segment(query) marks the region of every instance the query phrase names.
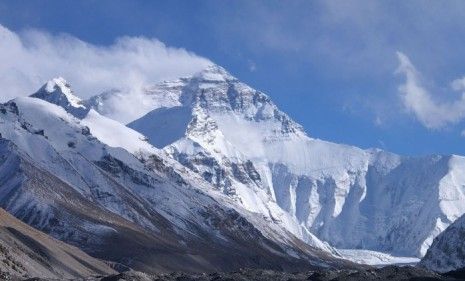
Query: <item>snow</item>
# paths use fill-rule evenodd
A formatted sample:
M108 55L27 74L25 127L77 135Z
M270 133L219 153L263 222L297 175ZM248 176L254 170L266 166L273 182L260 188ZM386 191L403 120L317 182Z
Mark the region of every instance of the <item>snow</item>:
M45 86L45 90L51 95L54 92L58 90L59 91L64 95L72 107L79 108L83 108L85 107L81 104L82 100L73 94L65 79L61 77L57 77L47 82Z
M70 115L62 108L39 99L26 97L22 97L13 100L19 110L19 114L20 118L32 126L31 130L44 130L44 135L54 140L54 144L59 151L69 149L68 145L68 141L73 141L76 135L76 133L81 131L80 127L76 125L77 119ZM16 140L20 142L28 140L35 141L35 145L30 145L29 153L33 154L40 153L40 150L35 151L34 146L36 146L38 142L43 142L43 138L39 135L34 138L26 138L23 131L13 130L13 131L4 133L7 135L15 134L22 139Z
M465 195L465 190L461 188L450 188L456 186L461 183L465 182L465 157L453 155L450 159L448 163L449 171L448 175L441 179L439 192L440 208L446 215L448 221L452 222L465 213L465 206L461 200Z
M358 169L367 165L369 157L368 153L358 148L342 145L335 144L307 137L304 132L298 131L294 134L286 135L280 135L279 132L281 124L271 120L261 121L259 122L246 120L235 114L230 115L213 113L211 117L218 125L219 129L224 135L227 140L243 154L253 160L267 159L269 162L285 164L292 172L307 175L321 175L332 174L349 169Z
M83 105L83 101L81 99L74 95L69 85L63 78L59 77L60 78L55 78L49 81L35 93L31 95L31 97L38 98L60 106L64 108L68 112L76 117L80 118L86 114L87 114L88 109Z
M142 120L164 120L161 122L140 122L134 121L127 126L141 133L147 137L154 146L160 149L184 137L185 135L188 124L192 118L191 112L186 107L172 107L170 111L165 107L161 107L145 115Z
M31 101L32 99L25 99L20 101L31 110L26 110L25 114L29 114L34 111L36 107L41 107L53 113L58 114L69 123L76 122L89 128L92 135L108 146L122 148L134 154L139 153L155 153L156 149L147 142L147 138L143 135L110 118L104 116L92 109L88 109L82 105L82 100L74 95L68 83L62 78L56 78L47 82L41 89L36 94L31 96L48 102ZM39 118L49 119L49 114L38 114ZM59 106L64 110L50 107L49 103ZM71 120L68 112L80 120ZM49 125L42 122L40 126L49 127Z
M143 135L129 128L118 122L101 115L92 109L80 123L83 125L89 127L92 134L94 136L102 142L113 147L120 147L134 154L139 152L148 153L153 153L157 150L146 141L146 137Z
M212 65L208 66L205 70L198 73L193 76L194 79L198 79L199 80L208 82L225 82L229 80L235 80L235 78L231 75L223 68L217 65Z
M181 80L174 81L165 81L160 83L155 86L148 86L143 90L144 96L137 93L128 93L118 89L114 89L103 93L102 94L91 98L83 102L88 108L91 108L112 119L125 124L140 118L151 111L158 108L165 107L172 107L180 105L179 97L181 94L181 89L185 86L185 82Z
M424 266L434 271L445 272L460 269L465 267L465 245L464 241L465 225L464 204L462 200L465 192L463 188L457 188L462 185L465 178L463 171L465 171L465 157L453 155L448 162L448 167L450 171L441 181L440 186L440 192L438 196L439 202L439 207L445 215L436 222L435 232L437 236L434 240L430 239L425 243L424 248L426 254L421 263Z

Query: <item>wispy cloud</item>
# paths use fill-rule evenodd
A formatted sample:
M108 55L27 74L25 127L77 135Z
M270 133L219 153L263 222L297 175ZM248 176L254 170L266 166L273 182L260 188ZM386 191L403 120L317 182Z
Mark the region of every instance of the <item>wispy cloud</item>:
M56 76L62 76L69 81L78 95L85 98L112 88L119 88L128 93L137 94L142 86L163 80L172 79L191 74L200 70L212 63L208 60L182 49L168 47L158 40L141 37L126 37L118 38L111 46L98 46L83 41L69 35L52 35L46 32L32 30L16 33L0 25L0 102L16 97L30 94L36 90L46 81Z
M465 116L465 93L462 93L461 97L454 101L442 101L432 95L422 84L420 75L407 56L401 52L397 52L399 63L397 73L404 75L405 79L404 83L400 85L399 90L404 105L407 110L413 113L420 122L426 127L432 129L438 129L450 124L456 123L462 120ZM452 88L456 90L463 90L465 79L460 79L452 82Z

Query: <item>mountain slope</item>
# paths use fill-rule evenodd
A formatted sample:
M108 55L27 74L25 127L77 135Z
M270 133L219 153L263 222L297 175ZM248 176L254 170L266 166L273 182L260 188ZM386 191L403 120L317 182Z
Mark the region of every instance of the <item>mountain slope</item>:
M148 137L149 142L166 153L213 185L218 190L251 212L258 213L279 224L298 237L310 244L317 240L312 234L336 247L352 249L356 248L373 250L408 256L423 256L434 238L456 219L465 212L465 179L454 179L454 171L460 169L465 163L464 157L450 156L405 157L378 150L364 150L354 147L327 142L309 137L302 127L278 109L268 96L247 86L218 66L212 66L192 77L158 84L149 88L147 96L154 109L127 125ZM86 105L104 113L108 112L103 99L93 98L100 101L98 107L89 100ZM111 103L111 94L107 94L104 100ZM111 112L110 116L117 116L119 112Z
M72 114L75 108L69 100L71 91L52 84L54 80L41 89L42 95L35 94L31 97L18 98L0 106L0 132L2 138L0 144L0 206L21 220L61 240L76 246L95 257L104 258L138 270L156 272L180 270L198 272L218 270L233 270L243 267L255 267L294 270L319 266L330 267L354 266L318 248L309 246L278 224L267 221L263 216L249 212L213 188L209 183L147 143L142 135L83 106L86 115ZM55 98L49 99L51 93Z
M451 225L443 232L435 238L431 246L421 261L420 265L434 271L441 272L446 272L456 270L463 270L465 267L465 216L462 216Z
M8 273L14 276L23 277L62 278L77 278L109 274L116 272L103 262L96 259L92 258L76 248L65 244L44 234L21 222L0 208L0 261L0 269L2 273Z

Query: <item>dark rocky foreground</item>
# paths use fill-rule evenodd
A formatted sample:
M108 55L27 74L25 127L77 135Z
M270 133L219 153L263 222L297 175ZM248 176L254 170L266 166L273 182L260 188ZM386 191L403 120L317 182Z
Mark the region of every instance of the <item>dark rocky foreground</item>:
M359 270L358 271L350 270L327 270L292 273L281 272L266 270L245 269L235 272L226 273L192 274L180 273L176 272L174 273L150 275L134 271L122 273L104 277L96 277L79 280L92 281L159 281L163 280L172 281L246 281L250 280L259 281L288 281L311 280L319 281L356 280L365 280L363 281L375 280L465 280L465 271L457 271L441 275L416 267L404 266L406 267L392 266L388 266L383 268ZM26 279L28 280L45 281L50 281L55 279ZM17 280L5 278L8 276L2 276L4 280Z

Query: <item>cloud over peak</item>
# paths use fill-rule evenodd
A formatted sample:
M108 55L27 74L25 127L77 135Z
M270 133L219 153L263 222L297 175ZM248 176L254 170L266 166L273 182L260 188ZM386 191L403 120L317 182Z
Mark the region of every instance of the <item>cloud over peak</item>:
M464 119L465 115L465 92L457 99L453 101L443 101L434 96L426 89L422 83L420 74L416 69L407 56L401 52L397 52L399 62L399 66L396 73L404 75L405 79L403 83L399 86L399 91L403 104L407 110L415 115L419 122L429 129L438 129L448 125L457 123ZM465 78L455 80L451 84L453 90L465 90Z
M63 76L70 82L77 94L85 98L113 88L117 88L136 95L144 85L191 75L211 64L209 60L198 56L183 49L168 47L160 41L143 37L123 37L116 39L112 45L106 46L100 46L89 43L69 35L52 35L43 31L32 30L16 33L0 25L0 84L1 88L0 101L5 101L18 96L28 95L35 91L44 83L52 77Z

